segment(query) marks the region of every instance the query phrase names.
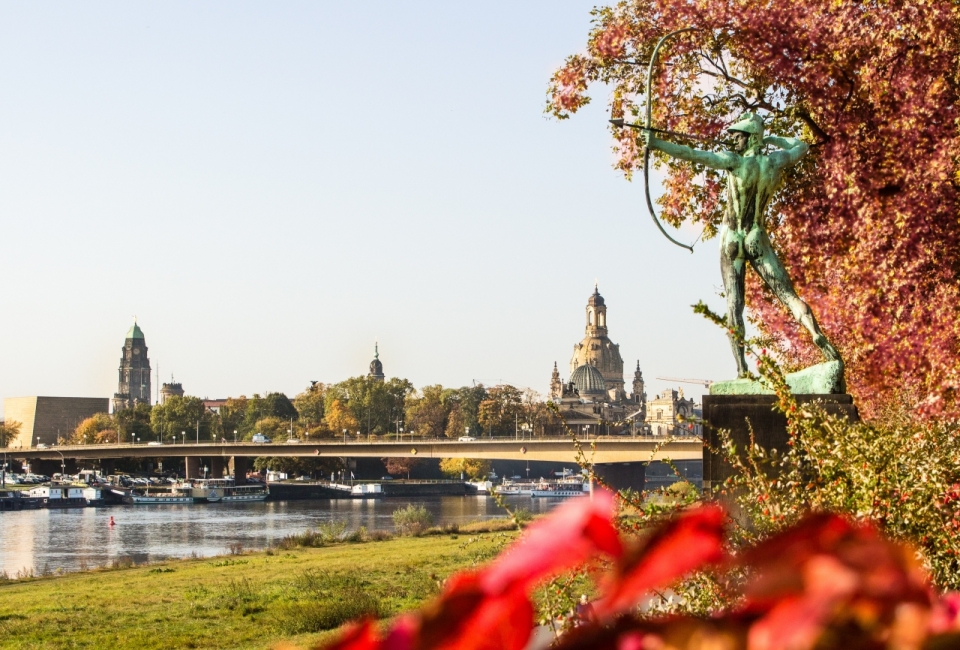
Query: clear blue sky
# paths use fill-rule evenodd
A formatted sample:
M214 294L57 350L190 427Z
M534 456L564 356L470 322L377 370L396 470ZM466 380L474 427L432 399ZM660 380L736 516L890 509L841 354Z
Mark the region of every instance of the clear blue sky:
M652 393L666 386L654 377L730 378L735 370L723 334L690 311L701 297L721 309L716 242L701 244L694 255L668 244L656 231L642 205L642 182L627 182L613 169L603 89L588 110L563 123L543 115L550 72L586 42L591 1L537 2L92 2L0 3L0 213L3 313L0 322L0 395L112 396L124 335L136 314L164 381L173 373L190 395L221 397L273 390L296 394L312 380L332 382L365 372L378 338L386 375L407 377L416 385L508 382L546 392L554 360L565 378L573 344L583 336L584 306L596 278L609 305L609 329L631 370L639 358Z

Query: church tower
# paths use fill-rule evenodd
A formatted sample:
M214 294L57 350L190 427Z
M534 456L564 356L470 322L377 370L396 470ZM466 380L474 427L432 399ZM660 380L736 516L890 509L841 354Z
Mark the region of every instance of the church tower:
M646 397L644 387L644 382L638 359L632 386L632 393L631 397L633 401L642 405L646 403Z
M143 333L136 322L126 334L119 370L118 392L113 397L113 408L114 412L125 409L133 408L138 403L151 404L151 370Z
M558 402L562 398L563 388L557 366L555 361L550 384L550 399Z
M595 290L588 300L586 308L586 319L585 336L580 343L575 344L573 356L571 360L571 375L578 366L587 365L594 365L603 377L609 400L616 402L626 398L623 375L623 363L618 344L614 344L608 337L607 318L607 306L596 285Z
M368 376L373 379L381 382L385 380L385 376L383 372L383 366L379 359L378 348L378 344L375 342L375 355L373 361L370 363Z

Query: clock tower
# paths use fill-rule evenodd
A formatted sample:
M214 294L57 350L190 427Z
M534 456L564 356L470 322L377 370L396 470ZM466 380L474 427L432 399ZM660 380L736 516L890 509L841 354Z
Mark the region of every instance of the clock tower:
M113 408L114 412L125 409L133 408L138 403L151 404L151 370L143 333L136 321L126 334L119 370L118 392L113 396Z

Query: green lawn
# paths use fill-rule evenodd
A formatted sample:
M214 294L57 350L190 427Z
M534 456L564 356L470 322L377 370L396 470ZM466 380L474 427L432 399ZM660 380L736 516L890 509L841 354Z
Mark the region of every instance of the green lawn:
M168 650L174 648L269 648L282 639L304 649L330 632L317 632L335 626L340 620L366 608L386 617L413 607L438 592L438 582L453 572L493 557L514 532L409 537L289 551L261 552L218 558L174 561L141 567L85 572L18 582L0 583L0 648L126 648Z

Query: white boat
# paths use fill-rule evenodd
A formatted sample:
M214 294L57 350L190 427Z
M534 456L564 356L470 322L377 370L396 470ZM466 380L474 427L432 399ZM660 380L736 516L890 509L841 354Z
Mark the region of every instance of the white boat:
M264 484L244 486L236 486L233 479L197 479L190 482L190 493L195 502L224 502L261 501L266 499L269 493L268 487Z
M589 493L589 484L575 484L542 486L542 487L531 491L531 497L570 497L583 496Z
M151 504L191 504L195 501L192 496L187 496L177 493L165 493L141 494L133 493L123 498L124 502L138 505Z
M148 504L180 504L263 501L267 498L269 491L267 485L236 486L232 479L193 479L172 485L169 491L156 491L151 493L148 489L145 493L133 492L123 499L125 503L141 505Z

